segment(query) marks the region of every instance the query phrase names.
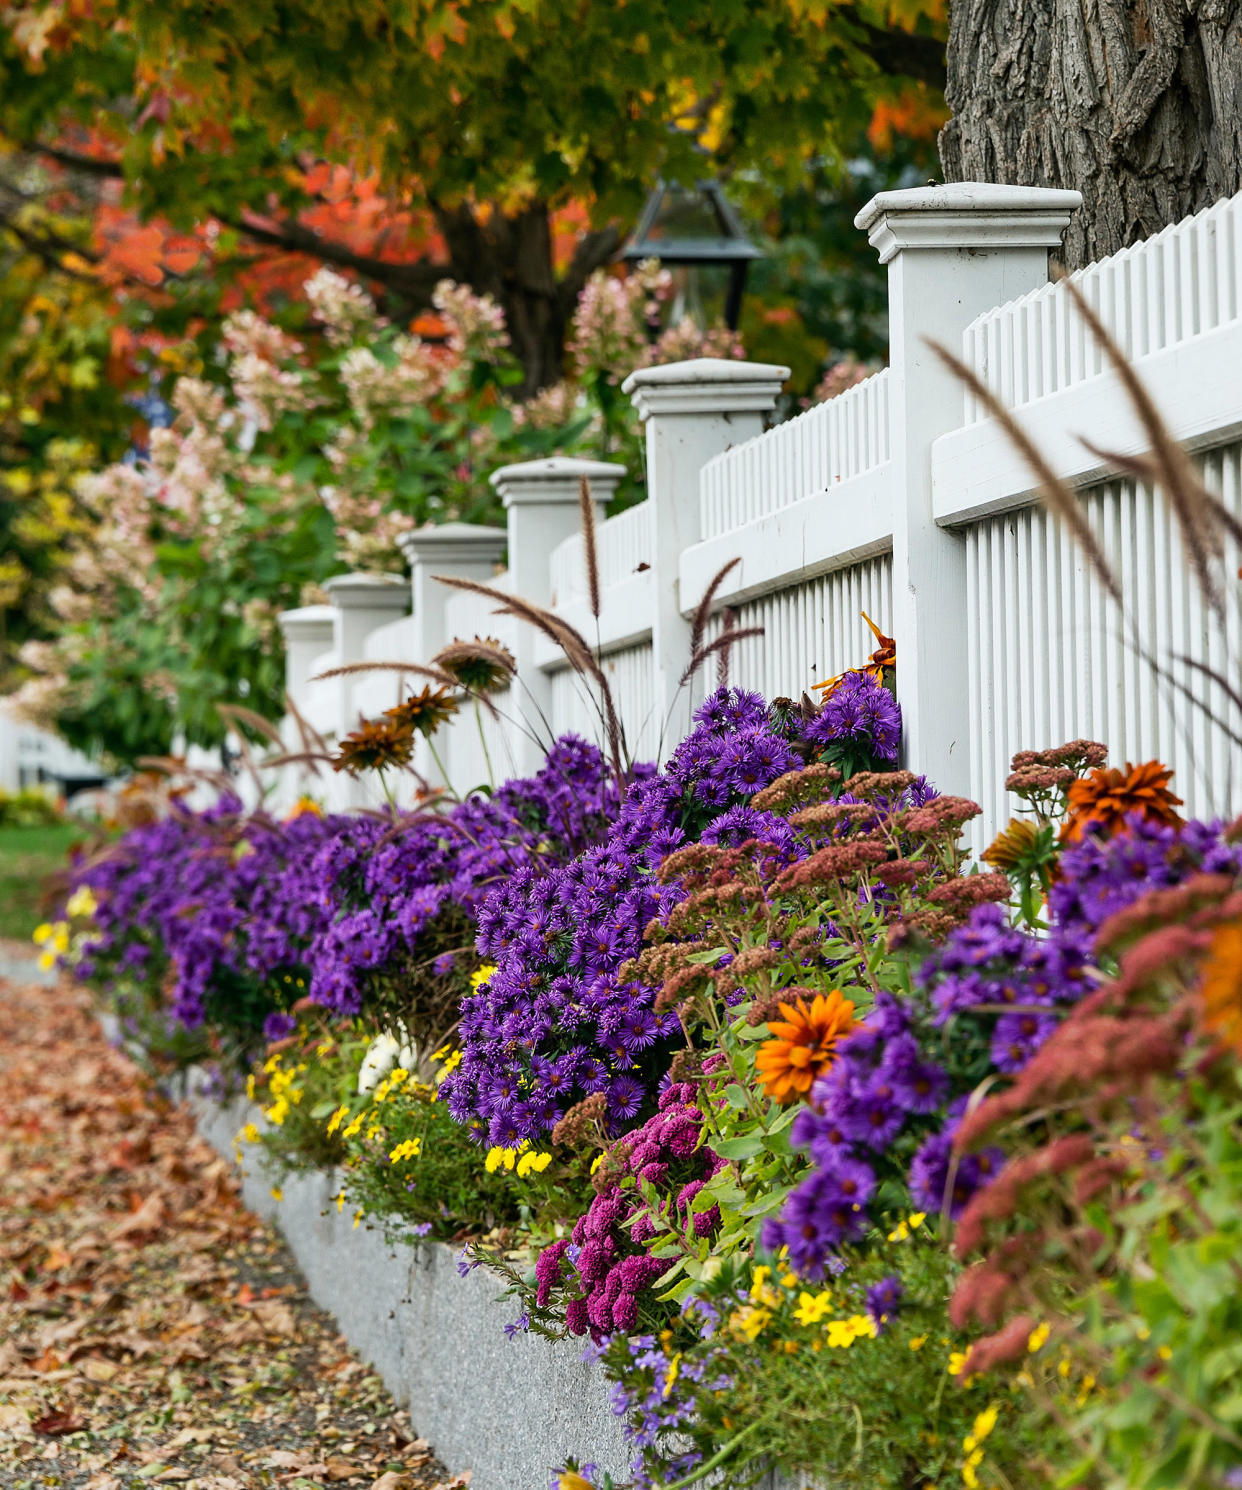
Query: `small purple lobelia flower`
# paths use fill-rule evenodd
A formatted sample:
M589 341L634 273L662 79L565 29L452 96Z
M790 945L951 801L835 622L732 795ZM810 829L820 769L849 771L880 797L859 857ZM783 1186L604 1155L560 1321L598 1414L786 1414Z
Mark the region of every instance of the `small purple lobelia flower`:
M866 1293L867 1311L876 1325L878 1331L882 1330L885 1323L896 1315L904 1290L902 1283L896 1275L888 1275L869 1288Z

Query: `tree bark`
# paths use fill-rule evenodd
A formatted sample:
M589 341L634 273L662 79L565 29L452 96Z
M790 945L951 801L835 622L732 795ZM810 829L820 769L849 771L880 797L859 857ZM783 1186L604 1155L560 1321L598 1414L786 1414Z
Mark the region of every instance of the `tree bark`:
M946 179L1076 188L1085 198L1066 235L1066 266L1074 269L1149 236L1163 227L1242 189L1242 0L952 0L946 97L954 115L941 132L940 148Z
M448 249L450 263L446 273L481 294L490 294L504 309L512 347L525 372L520 396L526 397L560 379L567 331L579 295L590 273L612 258L620 239L616 229L608 228L584 235L566 272L558 278L555 270L550 216L546 208L537 204L512 217L496 213L484 219L467 206L434 210Z

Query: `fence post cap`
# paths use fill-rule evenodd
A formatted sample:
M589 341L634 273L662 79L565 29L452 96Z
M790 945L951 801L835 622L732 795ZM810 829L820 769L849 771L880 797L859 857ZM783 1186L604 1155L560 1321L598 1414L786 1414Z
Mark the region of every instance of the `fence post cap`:
M968 248L978 250L1057 246L1073 212L1082 206L1082 195L1077 190L1006 185L978 182L964 182L889 191L878 193L855 215L855 226L868 234L870 243L879 250L880 262L885 264L906 248Z
M287 641L324 639L331 641L334 607L326 604L313 604L280 612L275 619Z
M789 367L720 358L700 358L639 369L631 373L622 384L622 391L629 395L642 419L654 413L719 414L746 411L768 412L774 407L790 371Z
M429 524L405 532L398 536L397 543L410 567L419 562L445 563L458 562L489 564L501 559L507 544L506 529L487 525L458 522L436 525Z
M335 575L324 583L335 609L390 610L395 615L409 612L409 583L404 577L388 574L360 572Z
M621 464L558 456L534 461L506 465L493 472L489 480L507 508L526 503L538 504L577 503L579 499L579 482L584 477L590 482L596 502L607 502L627 472L627 468Z

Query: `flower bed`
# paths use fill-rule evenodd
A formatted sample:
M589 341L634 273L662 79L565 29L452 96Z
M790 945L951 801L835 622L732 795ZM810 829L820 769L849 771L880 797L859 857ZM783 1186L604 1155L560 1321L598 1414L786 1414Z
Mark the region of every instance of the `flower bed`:
M1235 1257L1242 847L1224 824L1187 823L1159 765L1110 771L1093 741L1017 756L1010 782L1024 810L973 869L960 835L979 808L894 767L900 722L884 660L837 683L820 708L720 689L698 710L694 730L657 772L562 741L539 776L460 803L362 818L243 819L229 803L201 818L176 811L78 872L69 925L46 932L167 1061L211 1058L263 1111L238 1127L313 1234L307 1265L391 1373L410 1361L368 1299L351 1302L356 1265L339 1263L344 1238L380 1258L368 1221L397 1242L451 1242L473 1288L511 1296L511 1315L478 1365L478 1419L503 1421L513 1361L545 1360L562 1396L604 1375L627 1436L628 1470L612 1427L590 1443L543 1422L531 1443L560 1486L749 1484L769 1461L837 1488L923 1490L935 1485L1230 1486L1238 1469ZM423 1334L465 1339L475 1294L448 1292ZM425 1428L454 1452L430 1387ZM443 1263L434 1263L428 1299L442 1300Z

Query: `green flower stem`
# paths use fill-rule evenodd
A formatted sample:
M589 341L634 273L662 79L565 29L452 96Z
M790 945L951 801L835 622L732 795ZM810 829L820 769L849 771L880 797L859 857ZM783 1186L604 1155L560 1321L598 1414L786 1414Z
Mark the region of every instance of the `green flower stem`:
M494 771L485 735L478 696L474 695L473 704L475 718L487 771L489 785L495 788L496 784Z
M732 1454L745 1438L762 1424L763 1419L756 1419L689 1475L684 1477L669 1485L662 1487L662 1490L681 1490L700 1481L721 1464Z

